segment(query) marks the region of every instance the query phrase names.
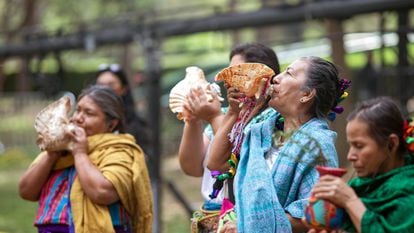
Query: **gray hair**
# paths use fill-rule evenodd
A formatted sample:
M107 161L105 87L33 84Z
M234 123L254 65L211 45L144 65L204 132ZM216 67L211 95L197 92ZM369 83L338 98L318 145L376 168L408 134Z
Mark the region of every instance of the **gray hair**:
M78 101L84 97L87 96L90 98L98 105L105 115L108 125L111 121L115 119L119 121L113 131L117 130L121 133L125 132L124 108L122 100L111 88L98 85L93 85L85 89L84 89L78 97Z
M338 69L336 67L333 63L319 57L311 56L299 58L308 63L308 67L306 72L307 80L303 87L306 90L315 90L316 92L315 99L312 106L309 108L310 114L314 115L319 118L326 118L328 113L332 108L336 106L341 91L340 88L341 87Z

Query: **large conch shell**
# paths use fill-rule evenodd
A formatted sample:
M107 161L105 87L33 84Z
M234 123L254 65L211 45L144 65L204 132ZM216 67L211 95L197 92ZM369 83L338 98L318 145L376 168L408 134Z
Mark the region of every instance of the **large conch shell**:
M215 81L224 81L226 85L237 88L247 96L251 97L255 96L257 100L262 93L263 89L270 80L275 74L273 70L267 66L263 64L259 63L243 63L228 67L219 72L215 77Z
M210 103L216 96L220 101L224 101L221 97L220 88L217 84L213 83L209 83L205 78L203 70L198 67L194 66L186 67L186 74L185 78L176 84L171 90L169 96L169 107L173 113L177 113L177 118L180 120L185 120L185 118L189 116L190 113L187 113L183 107L183 105L189 92L193 88L201 87L206 91L207 99Z
M58 100L50 104L39 112L36 117L34 126L36 131L38 135L36 143L41 150L54 151L59 151L69 149L70 139L67 134L67 132L73 130L76 126L70 123L69 122L69 115L71 111L71 102L69 96L63 96Z

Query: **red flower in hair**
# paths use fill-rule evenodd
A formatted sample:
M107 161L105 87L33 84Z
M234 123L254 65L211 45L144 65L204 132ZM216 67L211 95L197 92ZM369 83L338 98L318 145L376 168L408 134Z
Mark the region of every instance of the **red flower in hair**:
M403 138L406 144L406 146L407 148L410 153L414 153L414 123L413 119L409 119L404 122L404 127Z

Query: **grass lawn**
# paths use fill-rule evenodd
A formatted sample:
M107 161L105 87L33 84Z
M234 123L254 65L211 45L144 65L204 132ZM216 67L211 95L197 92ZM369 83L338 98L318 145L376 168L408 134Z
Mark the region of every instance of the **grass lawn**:
M18 180L23 170L19 169L12 170L6 169L8 170L0 170L0 195L1 199L0 204L0 232L21 233L33 233L37 232L33 226L34 215L37 205L37 203L25 201L19 198L17 190L17 186Z

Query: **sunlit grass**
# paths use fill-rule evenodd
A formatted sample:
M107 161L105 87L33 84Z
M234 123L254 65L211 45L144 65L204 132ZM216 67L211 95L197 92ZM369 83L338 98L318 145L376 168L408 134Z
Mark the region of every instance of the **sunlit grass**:
M37 232L33 226L34 217L37 206L37 203L25 201L20 198L18 194L17 186L18 180L23 170L19 169L15 170L8 169L6 170L0 170L0 198L0 232L21 233L32 233Z

